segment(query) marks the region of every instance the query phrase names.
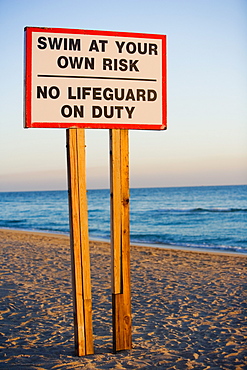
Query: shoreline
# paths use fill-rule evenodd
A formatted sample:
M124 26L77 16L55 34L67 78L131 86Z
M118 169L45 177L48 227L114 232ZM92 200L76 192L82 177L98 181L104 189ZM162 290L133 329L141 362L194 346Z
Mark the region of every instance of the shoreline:
M155 249L168 250L188 252L197 253L226 255L233 256L238 256L247 258L247 252L245 253L224 250L222 249L203 248L186 247L173 245L163 244L156 244L146 243L130 242L130 247L141 247ZM0 228L0 231L7 231L25 233L39 235L46 235L58 237L63 238L69 238L69 234L64 234L60 232L52 232L36 230L15 229L9 228ZM110 244L110 240L106 240L102 238L92 238L88 237L90 242L98 242L103 243Z

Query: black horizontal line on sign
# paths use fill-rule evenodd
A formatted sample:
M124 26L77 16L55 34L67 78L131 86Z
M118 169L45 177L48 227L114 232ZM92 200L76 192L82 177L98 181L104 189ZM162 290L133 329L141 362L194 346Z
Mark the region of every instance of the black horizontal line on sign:
M156 79L140 78L128 78L122 77L124 78L118 77L112 77L94 76L79 76L61 75L54 75L38 74L37 77L60 78L68 78L87 79L95 79L114 80L124 80L143 81L154 82L158 81Z

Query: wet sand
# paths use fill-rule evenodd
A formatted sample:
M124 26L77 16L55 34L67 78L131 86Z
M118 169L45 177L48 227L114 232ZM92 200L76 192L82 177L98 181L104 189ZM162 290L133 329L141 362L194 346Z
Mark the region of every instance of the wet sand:
M93 319L95 354L81 358L74 356L72 294L69 240L68 236L5 230L0 230L1 272L0 305L0 369L139 369L231 369L240 370L247 368L247 322L247 290L247 258L243 256L194 252L133 246L131 250L133 349L113 354L112 349L111 294L110 283L110 248L107 242L90 242L91 254L93 304Z

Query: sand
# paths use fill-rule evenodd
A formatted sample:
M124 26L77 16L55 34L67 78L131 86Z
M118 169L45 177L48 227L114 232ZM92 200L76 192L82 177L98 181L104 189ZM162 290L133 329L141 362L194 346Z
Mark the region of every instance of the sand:
M247 369L246 339L247 335L246 318L246 257L143 247L131 247L131 254L133 341L133 349L113 354L112 349L111 297L110 282L110 249L108 243L98 242L91 242L91 255L93 298L93 317L95 354L85 357L75 357L74 351L69 239L67 236L4 230L0 230L1 267L0 312L0 369L7 369L169 369Z

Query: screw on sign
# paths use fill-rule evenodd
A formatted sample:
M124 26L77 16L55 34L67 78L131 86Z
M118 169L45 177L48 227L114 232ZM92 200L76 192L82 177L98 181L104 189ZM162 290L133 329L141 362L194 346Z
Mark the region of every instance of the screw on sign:
M131 333L130 249L129 230L129 166L128 129L165 130L167 126L166 88L166 36L161 35L119 32L25 27L25 128L67 128L67 149L71 247L74 314L75 348L78 356L94 353L93 344L92 306L86 187L85 144L85 128L109 129L110 139L111 225L112 295L113 317L113 351L130 349L132 344Z

